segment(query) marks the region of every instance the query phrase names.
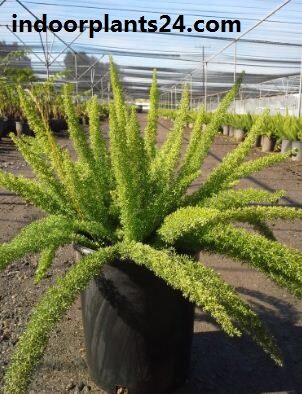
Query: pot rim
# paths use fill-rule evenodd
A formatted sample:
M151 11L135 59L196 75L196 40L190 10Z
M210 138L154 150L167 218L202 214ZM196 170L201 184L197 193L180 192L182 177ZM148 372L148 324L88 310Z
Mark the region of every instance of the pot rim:
M95 252L96 251L87 247L82 246L78 244L73 244L74 249L78 252L84 254L82 255L87 255L91 254Z

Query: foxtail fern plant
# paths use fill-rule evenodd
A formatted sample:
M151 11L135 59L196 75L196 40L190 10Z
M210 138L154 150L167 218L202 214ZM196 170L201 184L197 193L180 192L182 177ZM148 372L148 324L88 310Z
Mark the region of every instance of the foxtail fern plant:
M73 265L67 273L48 289L34 310L17 345L5 378L5 394L24 394L27 390L32 370L38 363L45 349L52 329L92 278L98 275L104 265L116 260L123 264L130 260L152 271L170 286L181 291L186 298L209 313L226 333L233 337L248 333L280 366L282 362L275 341L256 314L217 273L192 257L192 251L205 250L229 256L260 271L298 297L302 297L302 253L263 236L234 225L239 222L248 222L256 226L268 219L302 219L302 210L272 205L282 196L283 192L270 193L256 189L232 190L233 185L241 178L287 158L289 154L276 154L251 161L245 160L263 124L263 118L259 117L245 140L214 169L201 187L191 195L187 189L201 174L202 165L221 125L229 105L234 99L240 86L240 79L222 101L205 130L202 126L204 114L202 109L196 119L186 151L181 154L185 126L189 109L189 95L186 87L173 126L165 142L159 147L156 143L158 108L158 94L155 74L151 89L151 107L144 135L140 131L135 112L126 105L115 65L111 62L111 82L113 93L109 119L109 145L105 141L99 122L99 107L96 97L92 98L88 106L90 130L88 137L79 124L75 107L68 87L65 88L64 107L70 138L77 156L74 161L67 150L59 145L50 129L44 112L37 109L37 100L19 89L20 101L35 137L14 137L14 141L33 171L35 178L27 178L0 171L0 185L10 191L16 193L42 210L46 217L27 226L11 242L0 244L0 268L5 269L12 262L32 253L41 255L34 281L42 281L52 263L56 250L60 247L74 242L90 248L93 252ZM263 203L271 203L270 207L262 207Z

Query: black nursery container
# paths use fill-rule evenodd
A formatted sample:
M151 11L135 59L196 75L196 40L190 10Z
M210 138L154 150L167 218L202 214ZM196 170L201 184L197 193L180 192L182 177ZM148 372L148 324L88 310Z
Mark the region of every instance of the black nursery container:
M118 261L104 267L101 276L91 281L88 287L82 294L82 307L87 359L91 377L99 387L111 394L121 393L136 394L164 394L173 393L175 389L183 384L187 376L189 368L194 317L194 307L177 291L168 286L165 282L153 275L150 271L131 262Z

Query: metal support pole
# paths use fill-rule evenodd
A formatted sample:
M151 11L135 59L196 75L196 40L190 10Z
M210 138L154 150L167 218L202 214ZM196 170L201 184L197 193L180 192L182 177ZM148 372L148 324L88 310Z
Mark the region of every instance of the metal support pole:
M176 84L174 88L175 90L175 110L177 107L177 89Z
M95 72L95 68L92 68L91 71L91 94L93 98L94 95L94 86Z
M286 93L286 116L288 112L288 90L289 86L288 79L287 77Z
M103 103L104 97L103 82L103 80L102 78L100 82L101 86L101 100Z
M78 84L78 67L77 58L77 54L74 55L75 69L75 79L76 95L76 100L78 104L79 87Z
M234 84L236 83L237 71L237 40L234 45ZM234 113L236 113L236 97L234 97Z
M205 90L205 47L203 46L202 58L203 60L202 59L203 63L203 68L202 72L203 72L202 78L203 86L203 93Z
M194 75L190 74L191 78L190 85L190 110L192 110L193 104L193 76Z
M206 61L205 64L205 68L204 73L205 71L204 79L205 77L204 90L204 106L206 112L207 110L207 82L208 84L207 78L208 80L207 76L208 72L207 74L208 63Z
M46 67L47 77L47 81L48 81L50 76L49 71L50 62L49 61L48 38L48 33L46 29L45 38L46 36L45 55Z
M301 57L301 61L300 78L299 90L299 94L298 101L299 99L298 106L298 117L302 116L301 115L301 108L302 104L301 102L302 86L302 55Z

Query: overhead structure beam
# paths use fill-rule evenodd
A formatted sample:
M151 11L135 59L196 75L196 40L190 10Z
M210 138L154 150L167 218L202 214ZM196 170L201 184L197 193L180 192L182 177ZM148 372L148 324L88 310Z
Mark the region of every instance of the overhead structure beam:
M212 61L213 60L227 49L233 45L238 42L249 33L256 29L259 26L268 19L292 1L293 0L286 0L273 10L270 12L263 18L256 23L251 27L234 39L224 47L216 53L211 56L207 61L208 63Z

